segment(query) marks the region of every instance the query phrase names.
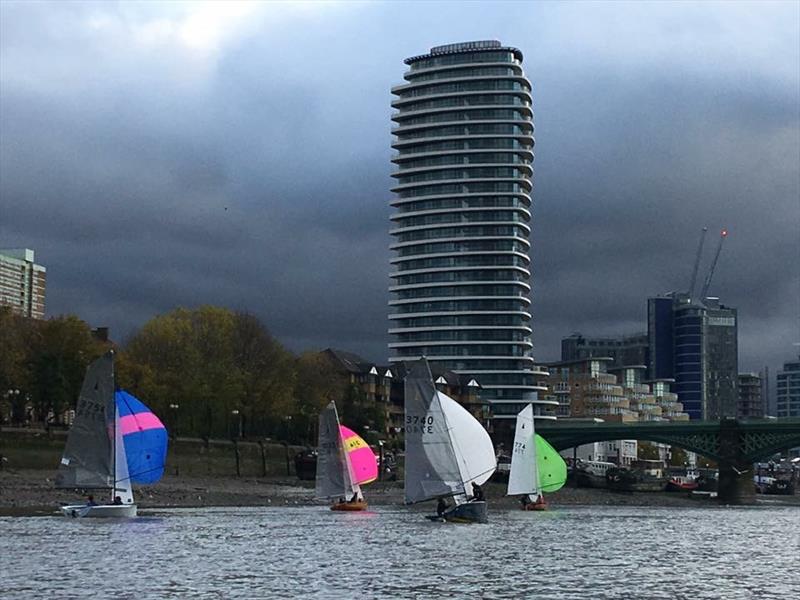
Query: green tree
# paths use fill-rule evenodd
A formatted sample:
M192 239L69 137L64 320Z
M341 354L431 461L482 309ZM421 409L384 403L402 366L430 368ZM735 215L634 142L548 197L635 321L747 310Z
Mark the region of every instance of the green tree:
M270 425L280 418L275 416L288 411L294 380L292 356L273 338L256 317L245 313L235 313L225 308L203 306L192 310L181 308L152 319L141 328L128 343L119 362L118 381L139 396L159 414L168 414L170 404L180 406L174 418L179 419L181 433L214 437L225 437L238 434L238 419L242 418L243 434L268 434Z
M291 431L297 441L316 445L316 433L317 421L320 410L331 401L341 403L347 380L334 366L326 356L316 351L310 351L302 354L295 362L297 375L294 394L296 402L291 418Z
M688 461L688 457L687 452L683 449L679 447L675 446L671 446L670 457L670 465L675 466L684 466Z
M644 441L640 441L638 445L638 450L637 455L639 460L659 460L660 457L658 449L654 444Z
M94 337L88 324L73 315L66 315L39 322L35 325L35 334L31 336L29 352L27 359L29 380L27 386L34 409L41 420L46 419L48 413L52 413L57 423L65 410L75 407L88 365L108 349L108 344L100 341Z

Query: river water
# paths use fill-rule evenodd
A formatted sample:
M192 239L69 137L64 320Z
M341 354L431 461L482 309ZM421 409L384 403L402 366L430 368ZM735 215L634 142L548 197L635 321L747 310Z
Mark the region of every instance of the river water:
M446 598L719 598L800 599L800 508L714 508L572 507L540 513L490 509L489 525L460 525L425 521L422 512L389 506L364 513L333 513L324 507L170 509L145 511L139 519L124 521L38 517L0 518L0 597L6 599L55 598Z

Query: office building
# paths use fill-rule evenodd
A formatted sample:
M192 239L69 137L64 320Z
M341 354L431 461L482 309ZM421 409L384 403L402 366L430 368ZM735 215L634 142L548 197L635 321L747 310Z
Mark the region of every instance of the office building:
M650 379L674 379L674 389L691 419L716 419L735 416L738 399L738 375L737 310L720 304L717 298L707 297L702 303L692 299L686 294L674 294L670 296L648 299L648 342L649 360L648 371Z
M0 249L0 305L8 306L16 313L28 317L40 319L44 318L45 310L46 268L34 263L34 251L29 249Z
M777 417L800 417L800 355L797 361L792 361L784 363L782 370L778 372L776 377L777 407Z
M436 46L426 54L406 59L405 84L394 87L393 141L396 185L394 201L390 314L390 362L394 364L426 356L434 368L452 371L480 382L483 399L490 403L495 428L500 420L512 428L516 413L528 403L533 403L536 415L545 419L555 415L552 406L537 394L545 389L540 380L547 373L535 366L532 355L530 299L530 233L534 138L531 86L522 69L522 52L493 40Z
M612 359L611 366L617 368L632 365L647 365L649 361L649 355L648 338L646 333L619 336L603 337L586 337L579 333L575 333L561 340L561 361L571 361L594 357L608 357Z
M762 396L762 379L760 375L755 373L740 373L738 376L738 388L739 398L736 414L737 418L760 418L764 417L766 413L765 400Z

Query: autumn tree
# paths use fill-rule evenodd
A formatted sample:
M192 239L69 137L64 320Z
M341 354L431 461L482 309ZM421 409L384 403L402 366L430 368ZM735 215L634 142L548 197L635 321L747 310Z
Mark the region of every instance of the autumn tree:
M137 332L126 346L118 365L118 381L139 396L160 414L169 414L168 425L174 427L173 419L180 419L180 431L209 437L234 435L239 417L243 419L243 433L265 434L290 402L294 378L292 357L269 333L255 316L212 306L204 306L193 310L181 308L152 319ZM179 407L175 416L171 414L170 405Z

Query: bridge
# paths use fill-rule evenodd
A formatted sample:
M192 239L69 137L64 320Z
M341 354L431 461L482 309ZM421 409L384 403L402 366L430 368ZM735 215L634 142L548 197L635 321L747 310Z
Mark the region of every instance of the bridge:
M664 443L697 453L716 461L719 467L718 496L720 502L726 504L744 504L754 502L753 463L787 449L800 446L800 418L741 420L726 418L718 421L650 422L620 423L614 422L595 423L560 421L536 422L537 432L559 451L593 442L630 439Z

